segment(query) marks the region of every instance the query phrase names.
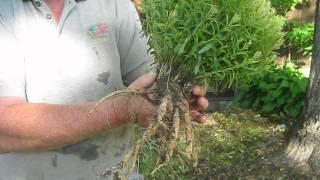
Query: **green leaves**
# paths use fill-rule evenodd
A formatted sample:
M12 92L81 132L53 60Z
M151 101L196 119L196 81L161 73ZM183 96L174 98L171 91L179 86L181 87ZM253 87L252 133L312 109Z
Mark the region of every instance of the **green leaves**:
M154 51L156 62L161 70L161 76L167 76L178 77L178 80L183 83L205 83L220 90L233 87L240 83L245 82L255 76L261 74L270 67L273 62L275 55L273 50L279 47L282 41L283 36L282 31L283 19L275 14L269 3L264 0L196 0L145 0L142 5L144 20L143 26L145 31L149 36L149 42Z
M202 54L206 52L212 48L213 48L213 44L207 44L207 45L203 47L203 48L198 51L198 54Z
M298 4L304 6L306 6L310 4L311 2L311 0L270 0L272 5L276 10L276 12L280 15L284 15L289 11L295 8Z
M314 24L309 23L311 24L306 24L301 26L295 27L288 33L287 33L286 37L288 40L291 47L297 48L303 51L303 55L308 56L310 56L312 53L313 42L314 30Z
M262 77L254 79L251 83L245 84L240 86L239 96L237 98L237 104L242 107L249 108L253 108L261 111L265 113L274 113L279 114L283 113L289 117L294 118L300 115L303 109L304 101L307 91L308 79L304 76L290 64L286 65L288 66L282 68L276 67L271 71L267 73Z
M283 15L284 15L290 10L291 10L297 5L298 1L299 0L271 0L271 3L273 7L275 7L276 10L278 14Z

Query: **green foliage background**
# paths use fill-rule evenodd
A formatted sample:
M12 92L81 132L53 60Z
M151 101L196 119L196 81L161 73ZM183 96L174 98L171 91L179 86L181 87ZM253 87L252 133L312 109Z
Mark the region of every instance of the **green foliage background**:
M289 11L293 9L299 4L303 6L308 6L311 2L311 0L270 0L270 1L272 5L276 10L277 14L282 15L284 15Z
M239 92L239 95L236 101L239 106L246 108L251 108L270 114L274 113L277 114L283 114L287 117L294 118L298 117L302 113L305 97L307 92L308 80L304 75L294 68L293 64L289 64L284 67L276 67L271 71L267 73L263 76L256 79L250 83L241 85Z
M310 56L312 53L313 42L314 34L314 24L312 23L308 23L310 24L305 24L296 26L289 32L287 33L286 38L288 41L290 46L294 48L297 48L303 52L303 55Z
M223 89L229 87L236 87L239 82L245 82L269 68L275 58L275 54L273 50L279 47L282 41L283 33L281 32L283 24L283 19L275 14L274 9L270 7L270 2L266 0L159 0L145 0L142 5L144 20L143 26L150 39L150 44L153 49L156 61L161 68L160 74L164 77L175 77L183 84L190 82L195 82L208 85L217 89Z
M276 9L277 13L281 15L285 15L288 11L293 9L297 4L299 0L271 0L271 2L272 6Z

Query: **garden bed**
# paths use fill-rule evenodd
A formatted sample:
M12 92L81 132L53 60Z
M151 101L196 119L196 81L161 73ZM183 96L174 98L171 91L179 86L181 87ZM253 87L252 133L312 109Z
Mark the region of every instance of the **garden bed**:
M210 114L208 124L203 126L195 124L196 128L196 132L199 142L199 162L197 166L193 167L191 161L190 163L184 155L178 152L172 161L158 170L152 176L151 173L154 168L154 159L157 153L157 140L154 139L146 144L142 153L139 163L140 172L144 174L147 179L224 179L228 178L261 179L290 179L294 178L303 179L310 179L311 177L296 170L283 166L274 164L275 161L280 162L279 155L283 152L286 146L285 137L285 130L282 126L272 123L266 118L263 117L259 114L252 111L240 109L226 109L225 111ZM183 146L183 141L180 145Z

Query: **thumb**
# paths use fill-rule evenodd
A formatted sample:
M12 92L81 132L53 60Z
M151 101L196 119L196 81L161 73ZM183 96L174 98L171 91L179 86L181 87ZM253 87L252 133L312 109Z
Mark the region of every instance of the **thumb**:
M127 87L130 89L147 89L151 87L152 87L156 80L156 76L155 73L151 72L149 72L141 76L133 82Z

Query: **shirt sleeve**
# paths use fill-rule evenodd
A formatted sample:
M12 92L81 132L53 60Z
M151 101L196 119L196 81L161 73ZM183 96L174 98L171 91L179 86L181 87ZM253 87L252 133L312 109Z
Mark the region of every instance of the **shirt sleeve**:
M25 85L25 75L24 60L23 56L19 52L19 47L12 27L0 13L0 50L1 48L0 57L0 97L20 97L26 100Z
M140 76L147 72L152 71L152 57L148 51L149 47L147 42L147 38L142 31L142 28L139 16L133 4L130 0L118 0L118 18L117 22L118 26L117 33L117 43L121 61L121 65L122 77L126 85L128 85Z

